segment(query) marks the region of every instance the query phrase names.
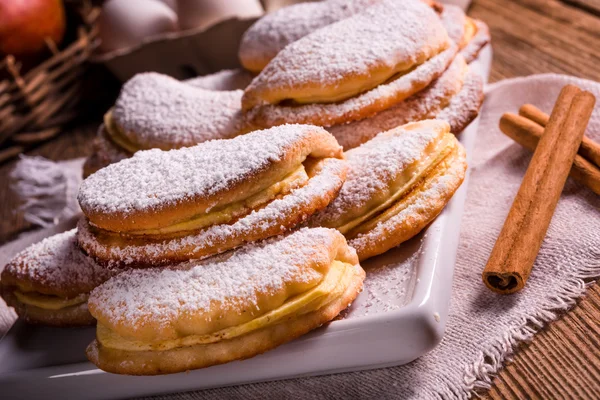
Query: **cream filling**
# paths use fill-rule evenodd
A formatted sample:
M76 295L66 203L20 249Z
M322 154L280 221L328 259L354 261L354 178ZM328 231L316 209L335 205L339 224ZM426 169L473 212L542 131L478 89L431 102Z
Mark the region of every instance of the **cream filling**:
M418 200L421 195L422 191L427 189L434 180L445 173L453 162L456 160L456 146L452 148L452 154L449 155L442 161L433 174L429 174L405 195L401 200L397 202L380 214L361 225L356 227L353 231L349 232L347 236L349 238L353 238L362 233L368 232L373 229L379 224L384 222L397 215Z
M357 226L371 218L375 215L388 208L397 201L414 186L414 184L428 174L431 169L440 162L451 152L455 145L455 139L452 133L447 133L426 156L413 165L406 169L402 175L400 181L395 183L396 189L393 194L382 203L370 209L365 213L355 218L336 229L345 234Z
M108 348L132 351L163 351L183 347L204 344L208 344L230 339L283 322L287 319L292 319L296 316L302 315L319 309L340 297L352 282L354 265L335 260L333 261L329 270L319 285L302 294L293 297L277 308L266 313L259 317L240 325L227 328L209 334L197 335L191 335L176 339L153 342L138 341L125 338L99 322L97 328L97 339L101 345Z
M465 22L464 33L462 39L461 37L460 49L463 49L473 38L477 32L477 26L473 20L471 18L467 17Z
M381 69L373 72L367 77L350 79L336 86L335 89L323 90L322 86L309 88L299 91L298 94L288 99L298 104L331 103L345 100L375 88L380 85L397 79L411 72L418 67L426 62L434 56L445 50L448 46L447 45L434 54L421 54L414 63L400 63L392 68L386 69Z
M105 129L111 141L113 141L115 144L131 153L134 153L142 149L135 144L123 134L120 128L116 124L112 116L112 110L109 110L104 116L104 121Z
M86 302L90 294L85 293L69 299L63 298L56 296L43 294L38 292L22 292L15 289L14 294L18 301L24 304L34 306L46 310L58 310L82 304Z
M227 223L238 217L247 214L253 210L275 199L277 196L289 194L292 190L306 185L309 179L303 164L302 164L282 180L258 192L243 200L238 201L207 213L195 216L189 220L181 222L168 226L154 229L140 230L127 232L127 235L156 235L188 231L195 230L214 225Z

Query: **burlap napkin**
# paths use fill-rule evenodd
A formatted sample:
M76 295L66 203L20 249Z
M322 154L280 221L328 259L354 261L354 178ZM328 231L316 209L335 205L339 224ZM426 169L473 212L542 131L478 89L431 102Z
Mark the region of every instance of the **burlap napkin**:
M592 92L600 99L600 84L594 82L558 75L538 75L530 77L503 81L487 88L485 102L482 110L477 141L470 162L471 174L453 285L453 294L446 336L437 349L406 366L368 371L254 384L157 397L176 399L240 399L387 398L470 398L474 389L488 387L492 377L511 354L517 342L531 339L536 331L572 306L577 298L584 294L587 282L600 276L600 198L570 179L567 183L531 276L524 291L511 296L495 295L484 287L480 276L530 159L530 154L498 131L498 119L506 111L516 111L521 104L529 101L548 113L562 86L570 82ZM0 249L0 265L15 251L38 238L24 237L22 241ZM596 107L587 134L600 142L600 107ZM0 334L15 317L0 302Z

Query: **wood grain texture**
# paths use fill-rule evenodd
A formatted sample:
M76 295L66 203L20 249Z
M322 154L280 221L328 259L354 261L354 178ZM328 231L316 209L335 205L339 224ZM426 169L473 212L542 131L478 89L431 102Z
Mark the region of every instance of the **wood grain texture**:
M571 3L558 1L528 0L514 1L474 0L468 14L484 21L490 26L494 56L490 82L514 77L549 72L572 75L600 82L600 17L586 8L580 8ZM485 399L562 399L567 398L598 399L600 395L600 285L594 284L577 307L537 335L532 342L521 346L510 363L494 379L492 389L479 395Z
M600 80L600 33L600 18L581 9L556 0L522 0L518 1L474 0L468 14L489 24L494 52L493 66L490 78L491 82L507 78L548 72L568 74L594 80Z
M600 392L600 286L596 283L588 290L587 294L575 308L537 334L532 342L522 345L512 360L498 375L494 380L492 389L480 395L487 399L555 399L559 398L598 399Z

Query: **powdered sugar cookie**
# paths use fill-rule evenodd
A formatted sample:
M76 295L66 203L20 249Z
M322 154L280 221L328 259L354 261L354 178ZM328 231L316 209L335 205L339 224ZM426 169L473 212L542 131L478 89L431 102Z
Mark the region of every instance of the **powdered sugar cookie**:
M78 198L82 209L87 218L80 223L79 242L85 251L103 263L140 266L161 265L193 258L199 258L225 251L242 244L279 234L293 227L318 210L324 208L336 195L344 180L346 167L341 148L334 138L322 128L305 125L286 125L267 130L253 132L233 139L207 142L194 147L168 151L152 150L137 153L131 158L105 168L90 176L82 183Z
M447 70L427 88L412 96L400 103L370 117L361 120L334 126L328 128L345 150L351 149L375 137L378 133L392 129L410 122L433 118L444 120L450 124L451 132L455 134L459 133L478 115L479 109L483 101L483 81L479 74L469 68L461 55L458 55Z
M105 117L105 126L111 140L120 147L132 153L139 150L156 148L167 150L191 146L213 139L222 139L234 137L244 131L243 120L240 108L241 90L229 91L216 91L197 88L168 76L155 73L143 73L135 76L124 85L114 107Z
M104 268L95 263L92 259L81 252L76 243L76 229L48 237L40 242L30 246L18 254L7 264L2 273L0 283L0 292L8 305L14 307L20 318L30 323L58 326L78 326L94 324L95 320L90 314L87 307L87 300L90 291L117 273L118 271Z
M463 181L466 168L465 150L452 134L446 121L426 120L409 124L384 132L362 145L345 153L349 167L347 178L338 196L328 207L311 218L308 225L336 228L347 237L351 246L355 248L361 260L380 254L416 235L439 214Z
M261 18L245 32L240 43L239 58L243 67L256 73L261 71L284 47L293 42L320 28L349 17L382 0L329 0L320 2L311 2L295 4L282 8Z
M103 370L119 374L150 375L180 372L252 357L293 339L333 319L355 299L361 289L365 274L359 264L355 251L348 246L343 236L335 230L321 228L311 229L305 228L289 235L260 242L202 261L191 261L169 268L128 271L110 280L93 291L89 301L90 310L98 320L96 340L87 348L88 358Z
M317 30L333 23L349 17L364 10L371 5L381 2L381 0L327 0L323 1L294 4L280 9L261 18L248 29L244 34L241 41L239 51L239 58L242 65L247 69L256 73L261 71L285 46ZM422 1L437 11L442 11L442 6L438 3L427 0Z
M320 29L285 47L253 81L246 89L242 101L242 108L246 111L249 124L260 127L267 127L287 123L310 123L322 126L330 126L364 118L390 107L424 88L443 73L455 56L457 48L449 39L438 17L431 8L417 0L399 2L384 1L369 8L363 12Z

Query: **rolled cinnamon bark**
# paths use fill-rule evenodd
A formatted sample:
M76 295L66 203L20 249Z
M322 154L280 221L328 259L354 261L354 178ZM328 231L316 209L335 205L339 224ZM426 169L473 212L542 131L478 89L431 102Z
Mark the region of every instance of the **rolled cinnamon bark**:
M600 168L600 144L596 142L584 135L579 150L579 154ZM529 104L524 104L519 110L519 115L529 119L537 123L543 127L545 127L550 117L533 105Z
M575 86L567 85L562 90L556 103L544 132L539 142L505 222L482 275L483 282L493 291L503 294L515 293L523 288L530 274L576 154L582 139L595 102L594 96L588 92L583 92Z
M523 116L510 113L505 113L500 120L500 128L502 132L527 149L534 151L544 131L543 127L534 121ZM577 181L587 187L595 193L600 195L600 168L599 168L579 154L576 154L575 158L569 175Z

